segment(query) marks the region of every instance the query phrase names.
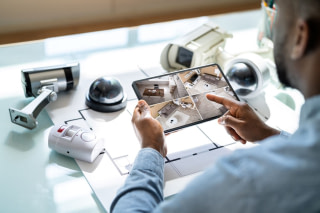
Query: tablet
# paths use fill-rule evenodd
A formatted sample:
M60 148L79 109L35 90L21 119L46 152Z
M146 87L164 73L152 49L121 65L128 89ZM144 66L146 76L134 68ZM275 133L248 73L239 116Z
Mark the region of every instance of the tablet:
M187 127L211 120L215 119L224 114L227 110L223 105L210 101L206 98L206 94L210 93L234 99L239 100L236 94L218 64L212 64L204 66L198 67L172 72L167 74L139 80L133 82L132 86L138 99L144 99L150 106L152 117L159 121L163 128L165 133L172 132Z

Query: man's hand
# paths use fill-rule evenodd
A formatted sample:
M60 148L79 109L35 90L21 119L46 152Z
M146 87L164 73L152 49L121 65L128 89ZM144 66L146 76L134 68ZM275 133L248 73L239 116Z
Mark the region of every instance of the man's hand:
M234 140L239 141L244 144L248 141L254 142L257 141L262 140L268 137L274 135L281 133L277 130L272 128L265 124L246 103L244 103L234 100L210 94L207 94L207 99L216 102L225 106L228 110L223 116L218 119L218 122L222 125L224 125L227 131L232 137Z
M150 109L148 105L144 100L140 100L137 105L134 111L132 118L132 123L136 134L141 144L142 149L143 148L148 148L146 147L152 148L160 152L160 154L164 157L165 157L167 153L167 149L165 141L165 136L163 132L163 129L159 122L152 117L150 113Z

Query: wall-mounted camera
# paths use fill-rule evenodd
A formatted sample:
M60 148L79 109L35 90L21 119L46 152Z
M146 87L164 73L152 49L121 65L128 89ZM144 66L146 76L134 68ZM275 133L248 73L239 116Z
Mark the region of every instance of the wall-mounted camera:
M174 43L170 43L162 50L160 62L163 68L168 71L173 71L203 65L215 62L215 54L219 47L224 47L226 38L230 38L233 36L230 34L225 32L216 25L210 23L206 23L197 28L189 33L178 39Z
M71 64L66 64L57 66L43 67L39 68L25 69L21 71L21 78L23 89L24 89L25 97L36 97L33 101L21 110L10 108L9 111L12 122L25 128L32 129L36 127L37 123L36 119L38 115L45 106L52 101L55 101L57 98L57 93L62 91L66 91L74 88L78 85L80 74L80 67L79 63L73 63Z

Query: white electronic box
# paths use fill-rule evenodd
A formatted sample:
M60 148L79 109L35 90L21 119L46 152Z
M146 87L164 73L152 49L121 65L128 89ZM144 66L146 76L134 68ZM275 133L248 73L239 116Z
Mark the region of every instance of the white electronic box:
M49 134L48 143L49 148L53 149L59 153L70 157L92 163L97 157L100 153L104 152L104 140L101 138L97 138L93 132L74 125L55 125L51 130Z

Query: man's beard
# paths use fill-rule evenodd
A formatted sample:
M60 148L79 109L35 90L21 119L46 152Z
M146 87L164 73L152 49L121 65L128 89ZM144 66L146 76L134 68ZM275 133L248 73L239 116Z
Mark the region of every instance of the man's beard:
M288 71L285 62L285 54L287 54L283 51L285 46L284 43L285 42L278 42L281 44L275 44L274 55L275 62L277 73L280 83L287 87L291 87L294 88L294 87L290 81L288 75Z
M285 86L288 87L292 87L293 89L293 87L287 75L287 70L283 60L282 59L277 57L276 59L275 57L275 61L277 72L277 73L280 83L281 83Z

